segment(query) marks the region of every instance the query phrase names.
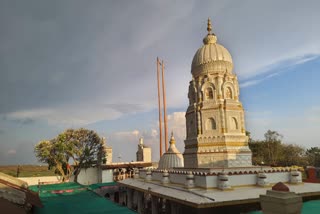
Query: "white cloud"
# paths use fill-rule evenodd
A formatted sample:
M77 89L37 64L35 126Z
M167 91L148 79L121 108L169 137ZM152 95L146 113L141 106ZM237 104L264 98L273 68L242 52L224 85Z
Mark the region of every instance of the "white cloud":
M267 65L257 70L256 74L252 73L251 75L259 75L257 76L248 76L246 80L244 80L244 82L240 84L240 87L244 88L258 84L261 82L271 78L278 75L283 72L288 72L293 67L313 60L319 58L320 54L318 55L296 56L292 58L288 58L278 62L276 62L273 64ZM261 75L265 75L262 78Z
M20 120L27 119L47 121L47 123L52 125L67 126L81 126L103 120L111 120L119 117L123 114L113 109L107 108L102 105L99 106L70 106L66 107L46 108L42 108L26 110L19 111L7 113L8 114L3 115L6 119L11 120Z

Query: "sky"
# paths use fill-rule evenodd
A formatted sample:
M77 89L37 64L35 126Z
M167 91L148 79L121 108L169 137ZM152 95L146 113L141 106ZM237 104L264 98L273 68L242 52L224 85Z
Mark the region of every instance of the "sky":
M113 147L113 161L134 161L139 137L144 137L144 143L152 148L154 162L159 160L159 142L157 99L156 56L165 61L166 68L165 72L169 131L173 131L180 151L184 152L185 126L185 113L188 103L187 92L191 74L191 62L195 53L202 45L202 40L206 34L206 23L209 16L212 21L213 31L217 36L218 42L228 49L232 56L236 73L240 84L240 99L245 109L246 119L246 129L250 131L253 139L264 139L264 134L268 129L277 131L283 135L283 142L296 144L308 148L320 145L320 89L318 80L320 79L320 22L320 1L276 0L261 1L249 0L238 1L234 0L209 1L183 0L171 1L139 0L135 1L123 0L97 1L77 0L28 0L1 0L0 6L0 165L13 164L37 164L33 149L40 140L51 139L68 128L85 128L94 130L101 136L106 137L108 145Z

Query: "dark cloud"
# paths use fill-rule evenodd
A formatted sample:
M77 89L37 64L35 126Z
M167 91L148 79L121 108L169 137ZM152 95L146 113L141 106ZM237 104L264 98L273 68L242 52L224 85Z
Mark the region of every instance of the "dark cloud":
M117 103L113 104L105 104L105 107L108 108L109 108L124 114L129 113L142 111L144 108L141 104L137 104L123 103Z
M155 108L156 85L155 72L155 59L158 55L165 60L167 69L166 77L169 88L172 92L168 97L168 107L177 107L185 104L186 90L190 76L190 66L192 58L206 32L206 18L212 17L214 31L218 36L218 40L230 50L233 55L237 74L250 75L257 69L284 58L310 51L311 47L315 49L320 46L317 37L319 28L309 26L317 26L318 22L317 2L312 1L308 3L291 1L257 3L250 1L237 2L231 1L205 1L200 4L195 1L142 1L138 7L135 2L119 1L107 1L91 2L79 0L75 1L40 1L35 0L27 2L13 1L0 1L0 70L1 74L0 85L0 95L1 99L0 114L38 108L71 108L85 102L95 104L105 99L110 103L139 103L150 108ZM116 107L120 113L129 113L137 110L132 105L130 108ZM298 17L292 8L300 8ZM283 39L290 33L290 40ZM304 34L311 29L312 33ZM279 41L284 41L280 46Z
M17 118L19 117L12 117L4 115L3 117L2 115L2 121L7 122L11 122L15 123L19 125L28 125L33 124L37 121L35 119L27 117Z

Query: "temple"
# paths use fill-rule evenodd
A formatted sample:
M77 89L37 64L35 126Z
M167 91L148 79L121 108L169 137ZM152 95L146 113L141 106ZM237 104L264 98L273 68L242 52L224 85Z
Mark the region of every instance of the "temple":
M217 36L212 33L212 26L209 18L207 28L208 33L203 40L203 45L196 52L191 65L192 80L190 81L188 95L189 103L186 113L186 131L185 148L183 155L175 148L175 141L172 134L169 149L160 158L158 168L134 169L133 179L122 180L118 183L127 189L126 193L120 196L122 203L140 213L150 213L154 214L161 213L236 213L247 212L249 207L259 206L259 196L265 194L268 189L279 182L285 183L291 191L296 193L303 197L319 195L320 184L303 183L301 173L298 168L286 167L256 166L252 165L252 154L248 146L248 139L245 133L245 119L243 107L239 99L240 92L237 77L233 71L232 57L226 48L217 43ZM274 197L271 192L267 197Z
M189 104L186 114L186 125L187 137L185 141L184 164L185 168L190 168L235 167L252 166L251 158L252 154L248 146L248 140L245 134L244 110L239 99L240 92L237 77L233 72L233 65L232 58L228 50L221 45L217 43L217 37L211 32L212 28L210 19L208 19L208 33L203 40L204 45L198 49L193 59L191 69L192 77L192 81L190 81L188 94Z

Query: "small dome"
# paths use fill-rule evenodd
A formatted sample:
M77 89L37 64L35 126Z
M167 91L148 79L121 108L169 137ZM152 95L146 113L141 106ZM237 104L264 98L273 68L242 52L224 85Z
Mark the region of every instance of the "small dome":
M192 67L191 71L194 76L198 76L202 71L206 72L211 71L224 72L226 71L230 73L232 72L233 66L232 58L228 50L221 45L217 43L217 38L211 31L211 22L208 18L208 35L203 39L204 45L198 49L193 59L192 63Z
M183 156L178 150L175 145L175 140L172 133L172 135L170 141L170 145L167 152L162 155L159 162L158 169L171 169L177 167L184 167L184 163Z

